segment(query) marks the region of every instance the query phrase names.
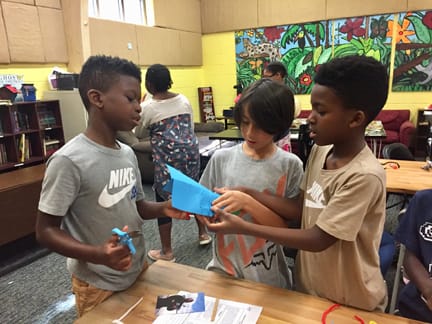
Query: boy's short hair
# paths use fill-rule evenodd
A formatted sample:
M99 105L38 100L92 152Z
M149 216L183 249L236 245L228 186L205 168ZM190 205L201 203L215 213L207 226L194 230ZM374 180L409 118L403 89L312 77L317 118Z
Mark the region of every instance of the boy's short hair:
M389 80L386 67L378 61L370 57L354 55L334 59L320 66L314 78L315 83L321 85L331 88L342 101L346 109L358 109L364 112L369 122L373 120L378 114L386 103L388 92L388 84Z
M150 83L156 92L164 92L171 88L173 82L171 78L170 72L167 67L161 64L152 64L147 70L145 78L146 84Z
M287 73L286 66L285 68L284 64L278 61L272 61L263 69L271 72L272 76L278 73L280 73L281 77L284 78L286 77Z
M106 92L112 85L116 83L121 75L131 76L137 79L141 84L141 71L139 67L132 62L122 58L102 55L96 55L94 56L90 56L84 64L80 73L78 85L80 95L86 109L90 108L90 103L87 94L90 89L95 89L102 92Z
M264 78L252 83L243 93L240 99L235 106L234 111L234 119L237 126L241 128L241 123L244 113L244 109L248 109L249 114L255 125L265 132L274 136L275 142L286 136L294 118L294 97L292 91L285 85L267 78Z

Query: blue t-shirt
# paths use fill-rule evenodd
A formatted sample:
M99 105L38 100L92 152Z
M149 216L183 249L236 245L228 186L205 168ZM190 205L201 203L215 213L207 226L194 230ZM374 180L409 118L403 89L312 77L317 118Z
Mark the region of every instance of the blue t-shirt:
M432 196L432 189L428 190L423 190L416 193L410 202L406 212L400 223L396 233L396 240L403 244L406 248L418 258L428 272L432 279L432 206L431 202ZM432 319L432 311L430 311L420 297L420 292L411 282L403 288L399 296L398 304L402 315L408 317L430 322Z

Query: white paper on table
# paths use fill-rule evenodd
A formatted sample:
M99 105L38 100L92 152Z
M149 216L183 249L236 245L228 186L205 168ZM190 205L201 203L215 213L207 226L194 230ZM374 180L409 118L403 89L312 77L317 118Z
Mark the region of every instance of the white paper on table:
M262 311L262 307L254 305L231 301L229 300L219 299L218 309L215 321L211 322L211 317L216 298L208 296L205 296L205 312L183 314L169 315L161 315L157 317L153 324L247 324L251 324L256 323ZM181 291L177 294L183 294L188 292Z

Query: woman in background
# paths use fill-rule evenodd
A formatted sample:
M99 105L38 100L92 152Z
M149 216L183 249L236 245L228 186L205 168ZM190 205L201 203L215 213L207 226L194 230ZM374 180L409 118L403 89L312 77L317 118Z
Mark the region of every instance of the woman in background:
M192 108L187 98L183 95L169 91L173 82L167 67L160 64L154 64L147 69L145 83L147 91L153 96L149 100L145 100L142 104L142 128L149 128L153 159L155 166L154 187L156 201L164 201L170 199L170 194L162 189L170 178L166 165L168 164L195 180L199 180L200 161L198 140L194 132ZM158 218L158 225L162 248L148 251L148 257L153 260L165 260L174 262L175 260L171 244L171 234L172 222L171 218ZM211 242L211 238L208 234L204 225L197 220L200 246Z

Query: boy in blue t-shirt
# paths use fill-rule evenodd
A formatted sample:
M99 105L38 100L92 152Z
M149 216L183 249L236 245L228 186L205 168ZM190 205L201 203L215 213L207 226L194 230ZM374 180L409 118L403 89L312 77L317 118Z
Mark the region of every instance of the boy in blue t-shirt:
M409 277L410 281L400 292L398 300L398 308L402 316L422 321L432 322L432 217L432 211L430 201L432 197L432 189L417 192L412 199L402 220L396 232L396 239L406 247L406 251L403 264L405 271Z

